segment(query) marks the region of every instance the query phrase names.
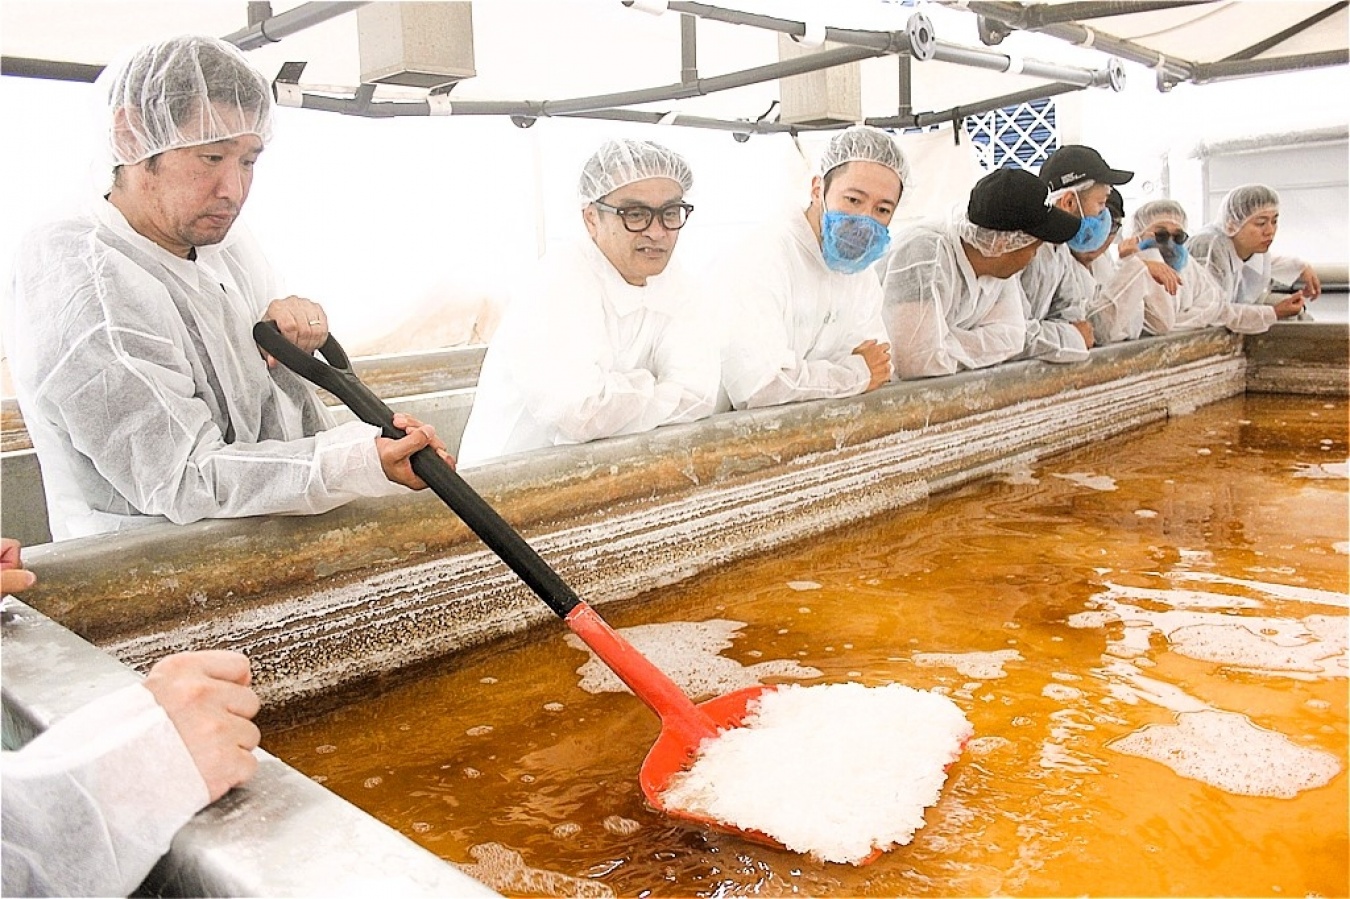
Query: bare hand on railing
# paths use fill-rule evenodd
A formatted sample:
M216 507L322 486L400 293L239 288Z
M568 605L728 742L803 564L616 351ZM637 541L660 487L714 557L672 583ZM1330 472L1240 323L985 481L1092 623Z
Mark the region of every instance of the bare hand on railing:
M875 340L866 340L852 351L852 354L860 355L867 364L871 375L869 383L864 392L869 392L876 389L889 381L892 373L890 352L888 343L880 343Z

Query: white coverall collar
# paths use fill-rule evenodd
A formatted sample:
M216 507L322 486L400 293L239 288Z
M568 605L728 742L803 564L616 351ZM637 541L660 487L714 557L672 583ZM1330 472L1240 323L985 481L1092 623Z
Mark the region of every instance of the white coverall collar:
M583 256L602 279L608 300L619 315L628 315L643 309L647 309L672 316L682 307L682 300L678 286L680 279L674 276L676 261L672 258L663 272L648 278L646 286L638 286L628 283L591 238L580 240Z

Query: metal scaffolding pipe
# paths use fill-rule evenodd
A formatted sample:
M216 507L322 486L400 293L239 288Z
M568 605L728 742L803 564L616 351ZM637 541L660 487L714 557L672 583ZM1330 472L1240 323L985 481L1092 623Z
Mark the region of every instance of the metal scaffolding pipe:
M1190 81L1196 84L1201 84L1274 73L1350 64L1350 52L1343 50L1323 51L1325 52L1273 58L1236 60L1194 65Z
M912 34L902 31L882 32L825 27L825 41L854 46L871 48L888 53L908 54L923 60L932 58L947 62L998 71L1007 71L1015 66L1013 57L990 50L968 47L939 40L930 40L926 45L916 47ZM721 8L687 0L670 0L668 8L686 14L734 24L741 24L798 36L805 35L807 24L803 22ZM1113 85L1109 70L1097 70L1022 59L1022 72L1031 76L1089 86Z
M825 50L815 54L705 79L699 79L689 84L681 84L556 101L547 101L541 104L546 115L562 115L614 107L689 98L828 68L863 59L882 55L880 51L867 48L846 46Z
M1060 23L1039 27L1037 31L1078 46L1091 42L1092 48L1153 68L1162 63L1165 80L1175 82L1189 80L1193 63L1188 61L1166 58L1155 50L1132 42L1104 34L1075 23ZM1012 27L1017 27L1015 23L1022 9L1019 5L987 0L970 0L966 7L969 11Z
M0 56L0 75L55 80L80 83L93 83L106 66L100 65L10 56Z
M975 103L956 106L942 112L925 112L887 117L867 118L864 123L882 128L897 128L920 127L957 121L970 116L979 115L1000 109L1080 90L1084 86L1065 83L1058 83L1040 86Z
M1002 72L1007 72L1015 67L1014 57L999 52L967 47L939 40L932 58L939 61ZM1068 66L1060 66L1027 59L1020 62L1020 73L1029 76L1070 83L1081 87L1102 86L1110 83L1109 70L1097 70Z
M243 51L256 49L269 43L279 42L282 38L364 6L368 0L360 2L310 2L242 29L222 38L226 42L233 44Z
M697 55L697 18L687 15L681 15L681 83L688 84L698 80Z
M1228 62L1254 58L1313 26L1350 6L1350 0L1340 0L1315 14L1263 40L1225 58L1222 62Z
M1023 30L1037 30L1054 24L1189 6L1212 4L1214 0L1087 0L1087 2L1069 2L1052 4L1043 2L1031 4L1009 3L1000 4L1007 8L1020 8L1016 22L1003 22Z

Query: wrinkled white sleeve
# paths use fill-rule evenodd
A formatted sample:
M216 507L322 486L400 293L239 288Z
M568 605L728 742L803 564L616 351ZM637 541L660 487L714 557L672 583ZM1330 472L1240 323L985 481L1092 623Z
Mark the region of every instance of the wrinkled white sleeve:
M205 405L197 396L189 365L173 342L154 333L119 331L105 326L79 336L40 390L42 412L63 425L75 450L92 460L102 476L140 512L183 524L206 518L277 514L311 514L327 511L358 496L378 496L392 492L380 466L374 441L379 429L360 422L351 422L306 438L250 444L227 443Z
M1087 300L1095 291L1090 274L1080 265L1075 264L1067 268L1054 288L1049 308L1043 319L1032 316L1029 304L1024 308L1027 313L1027 355L1047 362L1068 363L1087 360L1089 353L1081 333L1072 323L1086 320L1085 309Z
M19 751L3 753L3 895L127 896L137 887L168 848L175 833L210 800L207 787L172 722L147 689L137 683L90 703L58 722Z
M653 369L656 380L652 399L632 426L618 433L637 433L665 425L699 420L712 414L717 399L720 380L720 364L716 335L707 333L699 319L688 317L668 320L654 350Z
M684 373L676 366L661 374L646 368L621 370L610 365L602 293L604 284L575 257L563 256L545 260L526 288L531 316L521 322L520 338L502 349L513 377L522 393L525 406L537 421L557 431L559 442L578 443L645 429L647 422L665 423L685 404L686 411L696 404L685 395Z
M1305 260L1297 257L1272 255L1270 260L1271 264L1271 273L1273 281L1283 285L1292 285L1302 277L1302 273L1307 264Z
M1025 324L1020 293L1006 282L996 303L970 328L952 327L949 319L964 312L955 306L973 300L964 294L960 273L951 270L950 260L940 253L937 240L929 236L915 236L910 243L903 244L887 257L883 278L883 316L890 339L894 370L901 379L937 376L992 365L1007 359L1021 350L1025 339Z
M1101 283L1087 309L1087 317L1093 327L1096 344L1107 344L1137 339L1143 331L1148 314L1147 301L1151 296L1146 282L1152 280L1145 266L1134 256L1120 261L1113 269L1110 276Z
M1265 333L1278 318L1273 305L1235 303L1223 294L1222 289L1207 269L1192 264L1187 266L1183 276L1189 281L1188 290L1192 301L1190 309L1178 316L1177 328L1195 328L1222 326L1235 333L1244 334Z
M734 409L766 407L813 399L854 396L863 392L871 380L870 370L862 357L850 352L835 358L810 359L796 350L797 324L794 306L794 291L817 289L811 284L794 285L790 263L775 255L766 254L757 259L738 258L738 264L719 268L719 276L724 279L719 288L731 308L729 336L722 352L723 383ZM851 277L874 279L874 274L865 272ZM879 300L876 326L881 332Z

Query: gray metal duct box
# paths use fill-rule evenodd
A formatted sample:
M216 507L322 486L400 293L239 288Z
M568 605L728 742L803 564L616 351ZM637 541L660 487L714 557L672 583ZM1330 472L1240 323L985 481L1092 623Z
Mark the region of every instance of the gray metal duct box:
M360 64L363 83L390 84L431 89L475 76L471 2L376 2L363 5L357 9Z
M862 120L860 63L856 61L843 65L780 79L781 121L786 124L823 125L852 124ZM778 37L780 62L807 56L842 45L827 42L820 48L805 48L788 36L781 33Z

